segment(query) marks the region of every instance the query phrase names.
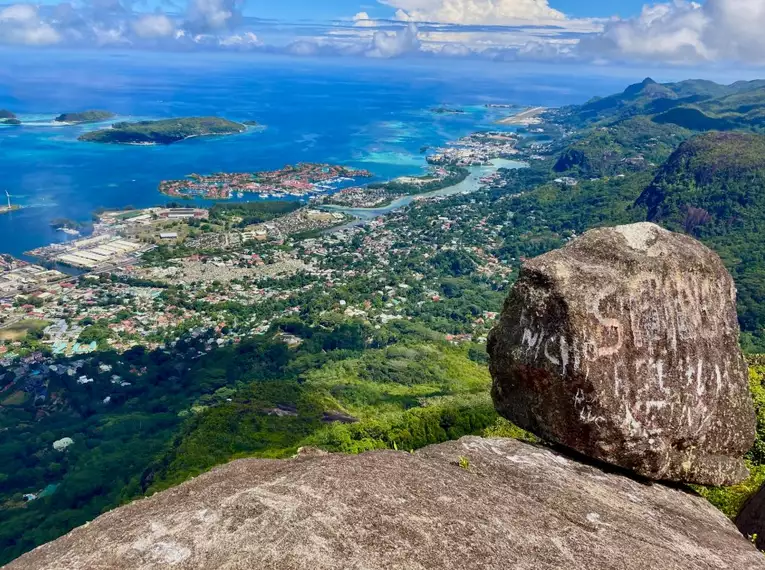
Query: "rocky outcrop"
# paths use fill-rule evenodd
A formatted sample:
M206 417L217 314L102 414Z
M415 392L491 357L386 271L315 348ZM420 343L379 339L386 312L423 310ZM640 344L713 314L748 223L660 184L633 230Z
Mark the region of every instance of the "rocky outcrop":
M237 569L319 570L357 569L520 570L765 570L765 560L722 514L697 495L660 485L649 485L573 461L552 451L507 439L483 439L471 437L414 452L381 451L355 456L310 454L291 460L237 460L177 487L115 510L10 564L6 570L233 570Z
M717 255L699 242L648 223L589 231L563 248L526 262L489 342L495 406L503 416L543 438L652 479L719 485L736 483L748 475L741 457L753 444L755 420L747 382L747 367L740 352L734 283Z
M735 523L742 534L753 539L758 549L765 551L765 487L761 487L746 503L736 518Z

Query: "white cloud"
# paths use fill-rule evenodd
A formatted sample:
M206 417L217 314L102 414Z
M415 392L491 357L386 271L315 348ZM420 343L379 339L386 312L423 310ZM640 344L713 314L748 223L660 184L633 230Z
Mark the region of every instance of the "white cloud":
M133 30L138 37L148 39L165 38L175 36L177 32L176 27L172 20L163 14L150 14L138 18L132 25Z
M366 52L367 57L384 58L389 58L398 57L411 52L415 52L419 50L421 45L418 35L417 27L413 24L408 24L406 27L391 33L379 31L374 34L369 48Z
M580 49L583 56L618 59L656 60L673 63L692 63L702 61L729 61L743 63L765 63L765 2L761 0L708 0L703 4L682 0L674 2L646 5L638 17L624 20L615 20L607 24L602 34L582 40Z
M435 22L471 25L512 25L521 22L533 21L538 22L561 21L566 19L565 14L549 6L548 0L380 0L385 4L397 9L396 18L406 21Z
M263 44L255 34L251 32L243 32L245 33L226 36L219 40L220 45L226 47L249 48L262 46Z
M241 16L241 4L243 3L238 0L190 0L188 4L187 13L187 26L196 32L202 33L212 31L224 30L233 26Z
M61 38L57 31L49 24L41 20L36 7L28 4L15 4L0 10L0 43L40 46L50 45L58 43Z
M370 18L367 12L359 12L353 17L354 25L358 27L375 27L378 25L376 21Z

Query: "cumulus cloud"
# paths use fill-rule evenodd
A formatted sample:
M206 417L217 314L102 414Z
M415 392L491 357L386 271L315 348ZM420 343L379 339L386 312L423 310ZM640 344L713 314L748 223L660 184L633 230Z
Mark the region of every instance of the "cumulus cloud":
M140 17L132 23L133 32L140 38L154 39L161 38L174 37L177 32L174 22L168 17L163 14L151 14Z
M219 41L220 45L226 47L245 48L259 47L263 45L263 42L259 39L257 35L251 32L245 32L241 34L235 34L222 37Z
M0 10L0 41L5 41L5 43L38 46L57 44L60 39L58 32L46 22L42 21L36 7L28 4L16 4Z
M396 18L406 21L435 22L473 25L478 24L501 25L515 24L521 21L561 21L566 19L566 15L550 6L548 0L380 0L385 4L397 9Z
M241 18L242 1L238 0L190 0L187 11L187 27L192 30L198 33L212 32L230 28L237 24Z
M418 35L417 27L413 24L408 24L407 26L399 30L392 32L379 31L374 34L369 48L366 52L366 56L378 58L389 58L398 57L411 52L415 52L419 50L421 45Z
M610 21L606 26L602 34L581 40L580 51L583 56L610 59L655 60L674 63L693 63L702 61L729 61L745 63L765 63L765 35L762 31L765 26L765 3L761 0L707 0L704 4L683 0L673 2L646 5L639 16L631 19Z
M377 27L377 22L369 17L368 12L358 12L353 18L355 26L362 27Z

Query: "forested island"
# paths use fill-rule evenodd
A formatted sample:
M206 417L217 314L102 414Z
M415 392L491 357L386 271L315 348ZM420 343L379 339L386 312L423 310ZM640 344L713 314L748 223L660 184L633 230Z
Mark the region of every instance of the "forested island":
M64 113L58 116L54 120L55 122L64 123L73 123L77 124L86 123L91 123L105 121L113 118L117 115L109 111L95 110L90 110L86 111L73 113Z
M14 113L8 110L4 109L0 109L0 125L20 125L21 122Z
M79 141L113 144L166 145L199 136L217 136L235 134L243 132L247 129L246 125L216 117L191 117L151 121L129 122L122 122L116 123L109 128L86 133L79 137Z

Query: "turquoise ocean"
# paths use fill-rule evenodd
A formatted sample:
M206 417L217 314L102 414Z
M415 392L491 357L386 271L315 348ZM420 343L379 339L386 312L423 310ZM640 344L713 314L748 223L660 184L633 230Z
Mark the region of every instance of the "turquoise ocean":
M20 127L0 126L0 197L6 189L23 209L0 216L0 252L20 256L29 249L72 238L49 227L50 220L61 216L87 222L97 208L146 207L169 201L156 190L160 180L198 173L275 169L296 162L329 162L370 169L378 180L421 173L426 166L422 147L441 145L476 130L498 128L493 122L520 109L486 107L492 104L558 106L583 102L594 94L606 94L623 88L625 80L571 74L569 70L494 64L452 64L444 66L431 61L382 61L331 59L306 59L254 55L113 53L28 51L7 54L0 69L0 107L14 111L26 124ZM52 122L56 114L90 109L111 110L123 120L215 115L238 121L254 120L263 125L238 136L192 139L169 146L114 146L76 141L81 132L106 125L58 126ZM464 108L465 114L434 114L430 109L440 106Z

